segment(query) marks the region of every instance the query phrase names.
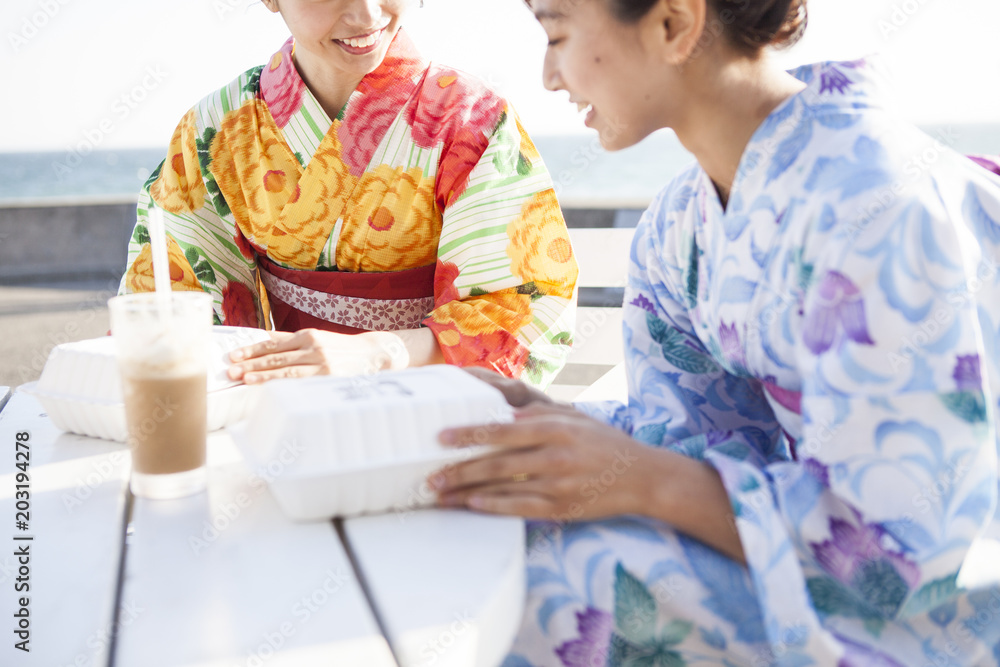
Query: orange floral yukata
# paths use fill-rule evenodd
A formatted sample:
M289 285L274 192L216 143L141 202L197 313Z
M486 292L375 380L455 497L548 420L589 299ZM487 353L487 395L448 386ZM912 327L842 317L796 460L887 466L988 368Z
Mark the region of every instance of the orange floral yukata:
M335 120L328 117L303 82L294 65L292 38L264 66L253 68L185 114L171 139L168 156L142 190L120 293L153 290L147 215L152 200L164 210L173 290L203 290L214 296L217 324L294 330L309 327L348 332L431 327L449 364L482 366L545 386L564 364L573 328L577 266L551 180L535 148L506 101L470 75L424 61L401 30L380 67L365 77Z

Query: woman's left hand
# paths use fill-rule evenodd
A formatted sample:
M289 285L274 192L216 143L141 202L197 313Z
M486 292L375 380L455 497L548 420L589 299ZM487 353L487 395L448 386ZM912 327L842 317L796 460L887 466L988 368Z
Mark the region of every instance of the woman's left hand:
M429 477L429 484L438 494L440 506L467 507L486 512L565 521L640 512L643 484L637 482L644 472L640 463L650 449L618 430L595 420L567 406L533 403L517 411L515 422L444 430L440 436L444 445L457 447L482 444L483 427L489 432L488 443L497 447L497 452L449 466Z
M327 374L337 376L363 375L386 369L405 368L409 362L407 348L401 337L391 332L369 332L353 335L336 333L313 329L305 329L294 333L284 332L270 332L271 339L233 351L230 355L231 365L228 372L230 378L254 384L277 378L291 378Z

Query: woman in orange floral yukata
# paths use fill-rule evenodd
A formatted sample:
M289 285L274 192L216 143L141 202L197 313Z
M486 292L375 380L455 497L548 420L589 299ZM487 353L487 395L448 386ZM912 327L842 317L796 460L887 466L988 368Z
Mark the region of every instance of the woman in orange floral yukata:
M232 353L231 377L249 382L322 373L348 374L431 363L482 366L544 386L563 365L572 331L577 267L549 174L507 102L472 76L423 60L400 24L415 0L262 0L267 8L282 15L292 36L266 65L251 69L192 108L176 127L167 157L142 190L121 293L153 290L147 215L154 203L164 210L173 290L204 290L215 297L216 324L273 328L272 340Z

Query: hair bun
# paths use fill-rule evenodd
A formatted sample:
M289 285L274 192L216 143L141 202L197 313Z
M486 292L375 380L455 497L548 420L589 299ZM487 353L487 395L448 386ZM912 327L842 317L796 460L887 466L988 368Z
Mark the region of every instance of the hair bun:
M715 0L713 3L720 12L728 10L734 13L735 18L730 25L732 38L736 44L756 50L764 46L787 48L796 43L803 34L808 21L807 0Z
M710 9L716 13L731 43L742 50L754 52L766 46L782 48L790 47L800 39L807 25L807 0L705 0ZM622 22L631 23L638 21L649 12L658 0L606 0L615 16ZM530 6L532 0L525 0ZM709 16L709 21L717 20Z

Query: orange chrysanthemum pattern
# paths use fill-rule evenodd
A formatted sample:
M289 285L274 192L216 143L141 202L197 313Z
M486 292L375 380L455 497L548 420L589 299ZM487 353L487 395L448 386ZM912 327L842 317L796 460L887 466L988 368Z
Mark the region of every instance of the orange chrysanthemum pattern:
M160 175L150 188L150 193L155 201L166 211L175 213L192 212L204 206L207 193L199 163L196 141L198 137L195 110L190 110L182 119L176 128L169 145L168 155L161 168Z
M266 248L269 255L282 262L298 267L312 268L329 233L319 239L322 232L307 226L306 221L294 217L295 224L288 224L289 217L282 215L289 203L299 200L302 169L261 100L252 99L225 116L211 145L212 171L239 227L247 239L257 247Z
M281 215L274 224L268 246L268 255L275 260L291 268L312 270L316 268L322 250L339 218L343 215L347 201L358 186L358 179L350 174L342 158L342 147L337 135L341 123L335 119L331 129L310 161L306 172Z
M506 251L511 260L511 271L526 283L533 282L541 293L554 296L571 297L578 275L578 268L559 205L553 190L549 189L537 194L523 206L519 217L508 226L509 245Z
M424 322L435 334L447 363L462 366L478 366L492 369L511 377L519 377L527 361L529 350L518 337L519 331L533 320L530 297L511 290L505 290L463 301L452 301L434 310Z
M347 211L337 249L337 265L340 270L373 272L400 270L425 266L435 262L442 221L434 200L434 181L423 177L422 169L416 167L404 172L402 167L379 166L364 174L353 197L356 204Z
M180 247L174 239L168 236L168 256L172 291L203 291L203 288L195 273ZM155 290L155 285L152 260L152 250L150 244L146 243L142 247L134 262L130 266L126 275L125 283L130 293L151 292Z
M516 125L521 138L520 147L520 152L533 164L537 163L541 158L540 154L533 142L523 127L519 119L515 115Z

